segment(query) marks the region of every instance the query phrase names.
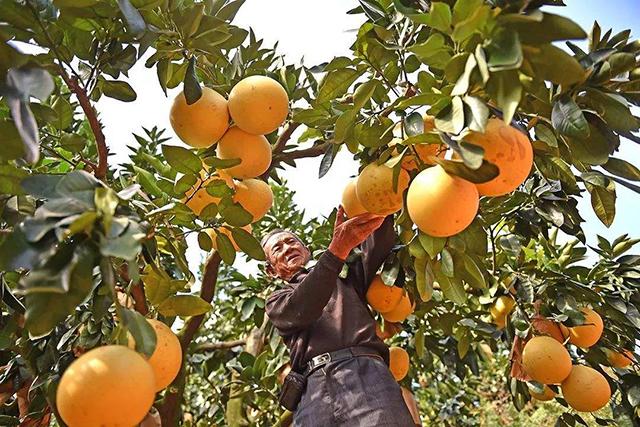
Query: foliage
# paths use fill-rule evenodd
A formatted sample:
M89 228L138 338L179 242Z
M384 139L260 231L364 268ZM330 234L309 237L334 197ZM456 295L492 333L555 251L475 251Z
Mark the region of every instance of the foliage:
M436 159L448 172L480 183L492 179L498 170L464 140L467 131L481 131L493 115L529 134L535 153L535 166L525 184L504 197L482 197L479 217L461 234L444 239L417 232L404 208L395 219L401 240L381 272L406 288L418 306L400 334L389 342L409 350L413 366L403 384L415 390L427 421L476 425L488 398L506 402L506 391L516 411L530 411L528 384L510 376L500 355L502 391L485 394L485 378L497 378L495 365L483 360L483 345L501 354L532 332L531 318L540 315L572 327L585 321L579 308L590 305L605 318L605 334L589 351L571 346L573 360L590 365L605 374L615 394L609 411L595 421L604 424L638 418L640 379L635 368L625 371L609 369L604 349L634 349L640 330L640 257L627 253L638 241L624 235L612 242L599 238L595 263L590 265L577 199L587 195L598 218L608 227L616 214L616 184L640 193L638 167L615 155L622 143L639 143L639 121L630 107L639 105L638 41L630 41L630 31L604 32L596 22L588 36L575 22L549 11L561 0L461 0L453 1L363 0L348 13L365 15L348 57L337 57L314 67L288 65L249 30L231 23L243 1L143 0L83 0L0 0L0 217L1 343L0 399L10 402L0 410L0 420L12 425L27 419L45 426L55 409L55 390L61 374L76 356L98 345L126 341L128 331L135 337L138 352L149 354L155 349L155 335L142 316L158 317L178 329L187 361L179 377L155 402L165 425L275 425L282 415L275 401L277 373L286 361L285 347L264 315L265 298L274 287L261 268L255 276L243 275L231 266L237 257L225 235L198 275L188 269L187 236L226 224L236 231L252 219L221 180L201 180L236 163L216 157L214 147L194 151L173 143L157 127L136 135L129 161L117 168L108 164L109 145L93 105L103 96L134 103L138 94L125 79L133 66L143 61L165 92L182 84L188 103L198 100L203 83L226 96L233 84L252 74L269 75L286 88L293 110L284 128L267 136L273 151L272 166L263 179L275 181L275 206L252 230L257 238L275 227L295 230L317 253L328 246L333 218L305 221L278 173L299 158L323 156L319 176L329 171L338 150L348 150L363 164L389 162L397 181L403 157L412 155L414 143L443 143L461 159ZM496 298L510 293L518 302L503 331L492 324L488 312ZM221 201L209 205L198 217L184 204L185 194L198 182ZM265 259L255 236L238 242L247 258ZM562 410L556 425L584 424L580 414ZM423 133L421 113L435 115L435 133ZM389 144L397 122L402 124L401 150ZM197 241L207 253L213 243L204 236ZM39 48L34 55L22 52L25 43ZM290 139L297 128L303 131L295 141ZM573 43L588 38L588 47ZM567 405L559 398L554 410Z

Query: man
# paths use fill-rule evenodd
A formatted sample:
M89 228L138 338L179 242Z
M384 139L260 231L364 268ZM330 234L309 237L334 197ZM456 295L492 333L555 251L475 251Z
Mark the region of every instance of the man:
M277 230L264 237L262 243L267 259L267 274L289 282L269 296L266 305L266 313L283 338L290 351L292 368L297 372L308 374L306 389L294 415L294 425L303 427L320 426L415 426L404 402L400 388L388 369L389 348L376 335L375 321L368 310L365 297L368 286L393 247L396 237L392 217L365 214L346 220L343 208L339 206L332 239L327 251L322 254L314 268L308 271L304 268L310 257L310 252L297 236L286 230ZM339 274L349 253L361 243L362 257L350 266L346 278L340 278Z

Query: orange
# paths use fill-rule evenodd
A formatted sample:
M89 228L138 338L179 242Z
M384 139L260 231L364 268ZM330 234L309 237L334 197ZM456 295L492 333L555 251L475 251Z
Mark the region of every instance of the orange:
M220 198L212 195L207 192L206 186L214 180L224 180L230 188L234 188L233 179L223 172L219 171L213 174L203 183L202 179L205 177L205 172L201 171L201 176L190 190L186 191L183 201L196 215L200 215L204 208L213 203L217 204L220 200Z
M349 181L343 190L342 201L341 203L348 218L352 218L356 216L367 212L360 202L357 197L356 190L356 185L357 179L352 179L354 180Z
M179 339L165 323L154 319L146 319L154 329L156 333L157 341L156 348L148 361L152 368L155 376L155 390L159 391L167 387L176 377L182 365L182 350Z
M289 101L287 93L280 83L266 76L250 76L237 83L230 92L228 106L230 114L236 126L248 133L256 135L265 135L274 131L284 122L289 112Z
M629 350L625 350L621 353L611 350L605 349L606 355L607 353L607 358L611 366L620 369L625 368L629 366L634 362L635 358L633 353Z
M389 286L384 283L380 275L376 275L370 285L367 291L366 296L367 301L372 308L377 311L383 313L393 310L398 305L404 294L404 292L402 288L395 286Z
M56 400L58 410L65 423L70 427L135 426L143 420L151 407L155 397L156 384L152 367L140 354L124 346L116 345L109 345L92 349L78 358L64 372L58 386Z
M450 175L440 166L434 166L419 173L411 184L407 193L407 209L410 217L421 231L435 237L446 237L454 235L460 232L470 225L477 213L479 205L479 198L477 189L473 184L456 176Z
M484 134L474 132L468 135L463 139L467 142L480 146L484 149L484 158L491 163L495 164L499 169L499 175L488 182L476 185L481 195L498 196L506 194L516 189L527 177L531 170L533 162L533 151L532 146L527 136L515 128L506 124L501 119L493 118L488 121Z
M553 399L557 395L556 394L551 388L544 384L544 388L542 393L537 393L531 390L529 390L532 397L539 401L548 401Z
M401 381L407 374L409 370L409 363L410 361L408 353L403 348L399 347L389 347L389 368L393 376L397 381Z
M491 308L490 312L495 324L501 329L505 326L507 317L514 308L516 303L514 299L508 296L503 295L499 297Z
M224 169L226 173L237 179L253 178L263 174L267 171L271 163L272 157L271 147L265 136L249 134L237 127L232 127L227 131L219 142L217 148L217 156L221 159L241 159L240 164Z
M569 340L572 344L582 348L587 348L592 346L597 343L601 336L604 328L602 319L599 314L590 308L584 308L580 311L585 315L585 320L583 325L567 328Z
M604 407L609 401L611 397L611 390L608 381L601 373L590 367L579 365L574 365L569 376L563 381L561 387L564 399L574 409L581 412L594 412Z
M522 364L526 373L534 380L544 384L556 384L561 382L568 376L571 371L571 359L569 353L563 345L553 338L545 336L538 336L530 339L525 346L522 355Z
M357 198L365 209L369 212L380 215L388 215L398 211L402 208L404 190L408 187L409 179L409 175L405 170L401 170L398 179L397 188L394 192L393 185L393 169L388 167L383 164L379 165L373 163L366 166L362 171L357 179L356 190Z
M403 293L402 297L396 307L391 310L387 312L382 313L382 317L387 321L393 323L399 323L404 321L413 311L413 307L408 293L404 292Z
M238 203L247 211L251 214L253 218L252 222L255 222L263 218L273 205L273 193L268 183L259 179L246 179L237 183L234 197L233 198L234 202Z
M183 92L177 95L171 108L170 115L170 122L175 132L182 141L191 146L197 148L205 148L214 144L222 137L229 127L229 113L227 107L227 100L221 95L214 90L207 87L202 87L202 97L195 103L188 106Z
M230 240L233 246L236 251L241 250L235 241L232 236L232 232L229 228L225 227L219 227L217 230L212 228L204 230L211 238L212 244L212 249L217 251L216 237L218 232L219 232L227 236ZM250 233L252 232L252 228L250 224L249 224L242 227L241 228L246 231Z
M561 330L562 325L555 322L539 316L533 318L531 323L537 334L549 336L555 339L560 343L564 343L565 339Z

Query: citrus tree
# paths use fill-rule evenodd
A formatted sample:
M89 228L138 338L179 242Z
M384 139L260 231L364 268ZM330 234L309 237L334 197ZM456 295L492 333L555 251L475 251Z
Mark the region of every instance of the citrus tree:
M637 143L640 123L631 108L638 103L640 43L629 40L630 32L603 32L596 22L590 35L569 19L552 12L561 0L455 1L362 0L350 13L364 17L348 57L338 57L313 67L288 64L249 30L231 24L243 1L83 0L0 0L0 116L3 140L0 146L2 325L1 418L4 423L31 425L157 424L168 425L287 425L291 417L277 406L278 379L286 367L286 348L264 314L265 297L278 285L260 270L253 276L232 268L239 252L258 261L265 259L258 240L267 230L283 227L296 231L318 252L327 247L333 219L304 221L279 171L302 157L321 157L319 178L328 172L338 151L349 151L362 166L356 179L344 185L343 206L350 217L364 211L394 216L399 239L367 296L383 336L394 349L391 370L409 395L414 392L426 422L476 424L483 390L473 385L482 369L496 370L488 361L493 353L510 352L501 383L517 411L533 398L556 401L558 424L636 422L640 391L634 353L640 322L638 294L640 257L626 254L637 241L625 235L610 243L601 237L589 258L577 200L587 196L598 218L608 227L616 215L616 184L639 192L640 169L616 155L621 144ZM141 60L162 89L182 88L170 105L170 123L181 141L172 141L158 128L137 131L128 162L116 168L107 157L119 142L106 139L95 104L102 96L135 103L136 91L123 77ZM208 256L199 273L189 270L187 237L193 234Z

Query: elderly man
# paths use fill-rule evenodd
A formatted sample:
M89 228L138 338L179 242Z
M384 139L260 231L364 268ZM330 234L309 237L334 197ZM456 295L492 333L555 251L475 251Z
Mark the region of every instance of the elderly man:
M389 349L376 334L375 321L367 307L365 297L369 284L393 247L396 237L392 217L364 214L347 220L341 206L338 211L331 243L310 272L304 268L310 258L310 251L297 236L287 230L275 230L264 237L262 242L267 258L267 274L287 281L286 285L269 296L265 311L289 347L293 371L307 375L306 387L294 415L294 425L303 427L318 426L415 426L404 400L400 388L388 369ZM362 254L359 260L350 265L345 279L338 277L347 257L353 248L361 244Z

